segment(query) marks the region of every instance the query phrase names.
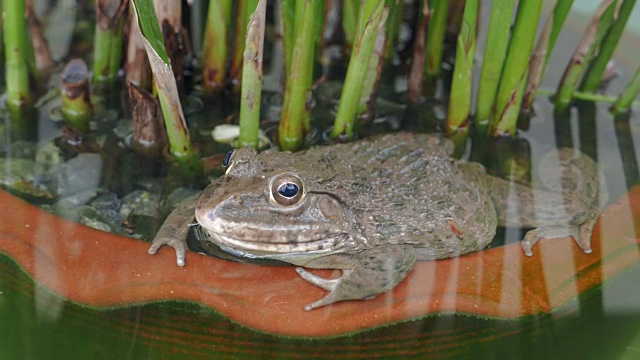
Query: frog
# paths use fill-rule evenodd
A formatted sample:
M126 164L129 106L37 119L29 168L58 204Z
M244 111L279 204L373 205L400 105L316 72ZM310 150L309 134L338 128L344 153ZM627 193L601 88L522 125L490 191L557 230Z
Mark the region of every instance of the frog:
M490 245L498 227L530 228L521 243L526 255L530 256L537 240L572 236L585 253L591 252L590 242L592 230L600 214L601 176L594 161L577 150L565 148L546 154L539 163L541 186L537 187L516 183L488 173L482 164L453 158L454 144L438 134L395 133L346 143L313 147L297 153L270 151L259 153L249 147L235 149L224 159L225 174L206 187L199 196L184 200L169 216L154 239L148 252L153 255L165 244L175 249L177 266L185 266L186 240L189 224L196 224L201 241L214 243L223 251L243 259L267 259L293 265L302 279L329 292L326 296L303 307L308 311L344 300L371 299L392 289L405 279L417 261L437 261L483 250ZM343 274L338 278L325 279L306 269L338 269Z

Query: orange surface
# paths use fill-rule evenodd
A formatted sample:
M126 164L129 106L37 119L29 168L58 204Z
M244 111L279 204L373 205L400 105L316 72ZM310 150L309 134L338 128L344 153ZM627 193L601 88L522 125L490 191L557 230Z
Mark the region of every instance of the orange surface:
M148 243L110 234L70 222L45 212L0 190L0 250L13 258L39 283L61 296L82 304L99 307L113 307L169 299L194 301L210 307L247 326L273 333L303 336L322 336L335 335L413 318L436 312L462 312L502 318L513 318L546 312L565 304L582 292L596 286L615 274L639 263L640 251L640 187L635 187L627 196L607 208L594 230L592 254L585 254L568 238L540 241L534 248L534 257L525 257L518 243L453 259L430 262L419 262L406 280L390 292L371 300L344 302L307 312L302 307L327 293L299 278L292 267L245 265L189 253L185 268L176 267L173 249L162 249L155 255L147 255ZM339 272L328 271L313 271L322 276L338 276ZM600 235L602 228L607 237L604 241Z

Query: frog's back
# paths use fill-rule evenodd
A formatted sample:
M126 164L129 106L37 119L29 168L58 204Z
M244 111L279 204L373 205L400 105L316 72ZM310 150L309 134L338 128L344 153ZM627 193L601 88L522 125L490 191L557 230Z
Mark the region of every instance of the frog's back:
M351 215L356 229L369 247L382 246L390 244L410 244L416 248L419 258L424 259L444 258L479 250L487 245L495 235L496 221L495 211L480 179L475 178L472 172L461 170L450 156L454 146L450 141L435 135L400 133L330 147L310 149L302 159L308 164L312 164L317 177L314 187L337 197Z

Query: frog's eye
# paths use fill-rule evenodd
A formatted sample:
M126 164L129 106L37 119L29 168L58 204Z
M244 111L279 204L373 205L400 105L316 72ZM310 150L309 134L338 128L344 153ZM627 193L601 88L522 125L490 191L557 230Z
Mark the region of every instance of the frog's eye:
M297 176L290 174L282 174L273 179L271 183L271 196L274 201L280 205L287 206L294 205L300 202L304 195L304 189L302 181Z
M230 150L225 156L222 162L222 167L226 169L230 164L230 160L233 153L233 150Z

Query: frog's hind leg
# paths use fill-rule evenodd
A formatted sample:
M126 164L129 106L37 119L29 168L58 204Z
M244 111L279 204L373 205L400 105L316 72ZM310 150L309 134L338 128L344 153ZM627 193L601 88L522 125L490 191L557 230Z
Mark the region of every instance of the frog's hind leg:
M413 267L416 261L416 256L413 247L406 245L391 245L378 247L362 252L359 256L353 268L342 270L342 276L337 279L324 279L309 272L300 267L296 268L297 273L305 280L330 292L327 296L303 307L307 311L336 302L345 300L368 299L390 290L403 280Z
M574 149L564 148L546 154L539 163L539 178L545 190L534 189L489 176L487 178L489 192L495 203L500 225L532 228L523 239L522 245L526 255L532 255L532 247L541 238L555 238L572 236L585 252L591 252L590 242L592 230L600 213L600 201L606 201L606 194L600 174L595 163L587 156ZM515 197L517 206L510 203Z

